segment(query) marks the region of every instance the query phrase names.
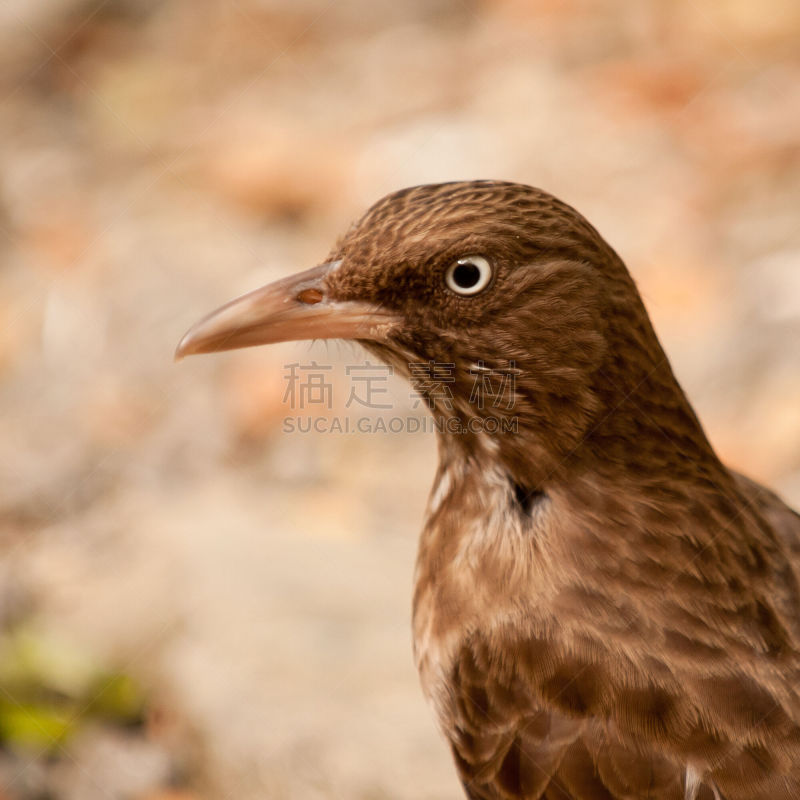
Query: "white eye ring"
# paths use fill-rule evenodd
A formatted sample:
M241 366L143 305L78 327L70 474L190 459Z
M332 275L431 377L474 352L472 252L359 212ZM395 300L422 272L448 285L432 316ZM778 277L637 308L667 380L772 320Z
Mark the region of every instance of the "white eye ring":
M458 294L464 296L474 295L486 288L492 277L492 268L488 261L480 256L469 256L458 260L448 268L445 274L445 281L449 289Z

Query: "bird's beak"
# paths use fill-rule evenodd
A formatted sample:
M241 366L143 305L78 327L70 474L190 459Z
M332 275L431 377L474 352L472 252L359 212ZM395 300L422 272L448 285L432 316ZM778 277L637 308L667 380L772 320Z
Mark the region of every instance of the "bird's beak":
M292 340L345 338L382 341L398 323L397 317L379 308L357 301L334 301L327 295L326 277L340 262L330 262L269 284L229 302L196 323L184 336L176 349L175 358L179 359L188 355L221 351Z

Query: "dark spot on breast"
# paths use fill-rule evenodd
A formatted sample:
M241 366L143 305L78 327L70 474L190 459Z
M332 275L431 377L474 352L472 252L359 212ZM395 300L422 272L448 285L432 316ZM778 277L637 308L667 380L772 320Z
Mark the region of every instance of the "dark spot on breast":
M546 495L543 491L536 488L527 487L515 482L513 485L513 491L515 500L522 513L529 515L533 514L533 509L545 499Z

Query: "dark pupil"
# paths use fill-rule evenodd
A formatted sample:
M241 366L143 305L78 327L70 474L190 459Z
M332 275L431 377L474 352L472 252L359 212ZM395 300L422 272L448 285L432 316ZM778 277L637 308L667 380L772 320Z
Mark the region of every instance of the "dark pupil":
M453 272L453 279L456 285L462 288L466 289L474 287L479 281L481 275L480 270L474 263L464 263L456 266Z

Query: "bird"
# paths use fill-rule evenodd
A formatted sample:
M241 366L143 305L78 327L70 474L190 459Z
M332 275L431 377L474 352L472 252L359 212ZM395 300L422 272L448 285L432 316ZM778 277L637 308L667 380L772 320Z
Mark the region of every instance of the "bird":
M349 338L407 378L427 400L436 425L439 461L419 541L412 614L414 656L424 694L447 741L468 800L795 800L800 797L800 516L770 490L722 464L673 372L624 261L578 211L543 190L512 182L483 180L422 185L397 191L376 202L349 228L319 265L235 299L196 324L179 343L177 357L291 340ZM478 375L497 388L501 374L509 397L480 403L474 393ZM446 392L418 374L425 365L448 365Z

